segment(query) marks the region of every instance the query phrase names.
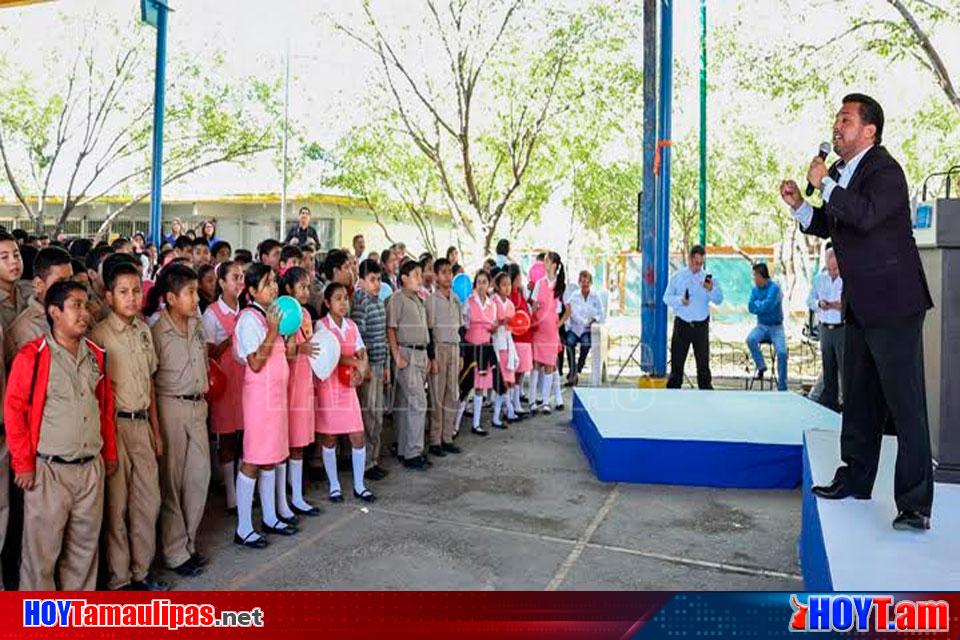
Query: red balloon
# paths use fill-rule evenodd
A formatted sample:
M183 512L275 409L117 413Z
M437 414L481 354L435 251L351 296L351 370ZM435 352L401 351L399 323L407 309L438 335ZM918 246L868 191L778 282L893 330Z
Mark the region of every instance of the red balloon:
M208 401L215 400L222 396L226 390L227 384L227 379L220 365L214 359L208 359L208 377L209 387L206 396Z
M337 374L341 384L348 387L352 386L352 374L353 368L348 365L338 364L338 370Z
M530 329L531 323L531 319L528 313L522 310L518 310L510 320L508 325L511 332L514 336L520 336L526 333Z

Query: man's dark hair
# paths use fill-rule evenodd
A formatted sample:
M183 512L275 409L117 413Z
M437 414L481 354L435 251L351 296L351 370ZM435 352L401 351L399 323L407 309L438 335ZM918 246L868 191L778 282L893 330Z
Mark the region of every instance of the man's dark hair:
M47 289L44 299L44 305L46 318L48 323L51 328L53 327L53 319L49 311L50 306L55 306L62 312L64 309L64 304L66 300L72 292L77 291L86 293L86 288L80 283L70 280L63 280L55 283Z
M360 278L364 278L370 274L382 274L383 269L377 261L372 259L366 259L359 265L359 274Z
M23 229L18 228L12 230L11 235L21 244L25 242L30 235Z
M417 269L421 269L420 262L410 259L404 261L399 270L399 280L402 286L403 282L403 278L410 275L413 271Z
M854 103L859 105L860 118L864 125L873 125L877 128L874 143L879 146L882 142L882 136L884 124L884 114L881 105L873 98L864 94L856 93L845 95L842 101L844 104L849 103Z
M120 276L129 275L137 277L138 280L142 280L140 269L136 266L127 262L122 262L113 266L108 270L105 264L104 275L104 284L105 290L113 291L115 285Z
M71 264L71 258L67 251L62 248L56 247L45 247L38 252L34 262L33 272L35 277L39 277L42 280L46 278L50 271L55 266Z
M692 246L689 252L689 255L691 258L696 255L699 255L705 258L706 254L705 248L701 245L697 244Z
M439 258L433 262L433 270L435 274L439 274L441 270L445 267L450 267L451 265L450 261L445 258Z
M192 250L193 243L193 239L184 234L176 238L174 245L174 248L179 251L186 249Z
M219 240L212 245L211 250L211 255L215 255L224 248L228 249L228 253L232 253L232 247L227 241Z
M257 252L258 257L261 263L263 260L263 256L268 255L276 248L283 246L277 239L270 238L263 241L258 245Z
M334 249L329 252L326 257L323 264L323 274L328 281L332 281L335 268L336 269L342 269L349 261L349 257L347 253L339 249Z
M364 238L363 234L356 234L352 239L352 245L356 243L356 241L358 238L362 239Z
M289 259L294 258L301 261L303 257L303 252L298 246L288 245L281 250L280 259L281 264Z
M299 210L298 211L298 215L304 212L305 211L309 214L311 214L311 209L307 206L301 206Z
M766 280L770 280L770 275L767 263L758 263L754 264L752 268L754 272L758 273Z
M501 239L497 242L495 253L499 255L507 256L510 251L510 244L509 240L505 239Z

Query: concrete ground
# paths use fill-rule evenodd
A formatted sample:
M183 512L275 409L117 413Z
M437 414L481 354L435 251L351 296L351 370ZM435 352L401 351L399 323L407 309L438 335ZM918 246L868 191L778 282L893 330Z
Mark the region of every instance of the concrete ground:
M225 514L220 489L210 499L199 546L212 560L205 574L189 580L167 573L162 576L179 589L334 589L795 590L803 588L795 552L800 520L799 491L757 491L601 483L594 477L571 428L569 394L565 412L529 419L482 439L464 431L456 441L464 453L435 460L435 466L426 472L409 471L389 460L389 478L369 485L380 497L371 507L349 497L339 506L325 502L326 482L312 484L309 498L325 510L320 517L301 520L301 533L290 538L273 537L267 550L251 551L232 544L234 518ZM350 472L340 471L345 494L352 497Z

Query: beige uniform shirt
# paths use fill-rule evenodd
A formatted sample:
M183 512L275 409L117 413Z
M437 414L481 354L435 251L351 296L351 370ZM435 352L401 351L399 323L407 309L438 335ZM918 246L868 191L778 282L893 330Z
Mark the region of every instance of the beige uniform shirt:
M461 303L455 294L451 291L449 297L443 296L438 290L426 300L426 310L428 327L433 330L434 342L442 344L458 344L460 340L459 330L462 324L462 316Z
M386 310L387 320L387 328L395 328L398 345L426 345L429 341L426 310L424 303L415 292L410 294L404 290L400 290L389 297Z
M19 280L15 285L16 293L16 302L6 291L0 290L0 323L5 331L12 325L15 319L26 307L30 299L33 295L33 287L31 282L23 280Z
M25 308L15 319L7 331L4 340L4 352L6 363L10 363L22 347L32 340L45 334L49 334L49 325L47 321L43 305L35 298L31 298Z
M48 340L47 346L51 351L50 370L37 450L41 454L59 456L68 460L99 455L102 447L99 407L96 390L100 374L95 356L82 340L76 357L53 340Z
M205 332L199 315L189 318L186 335L180 333L170 317L168 310L164 309L155 325L151 328L154 345L158 360L155 378L156 391L158 395L169 396L185 396L203 394L208 390L207 369L207 349Z
M157 370L157 354L154 348L152 334L145 322L136 318L129 324L112 312L108 317L99 323L92 331L92 339L107 352L106 366L113 388L117 410L123 412L135 412L148 410L150 403L150 395L152 376Z

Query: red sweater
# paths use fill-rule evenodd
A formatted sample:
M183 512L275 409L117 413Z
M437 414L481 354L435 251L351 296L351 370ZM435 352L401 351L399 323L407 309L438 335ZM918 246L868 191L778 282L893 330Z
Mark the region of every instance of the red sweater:
M35 472L37 448L40 434L49 378L51 356L46 337L42 336L24 345L15 358L9 374L4 402L4 414L7 440L11 457L11 467L15 473ZM87 346L94 355L101 373L96 389L100 412L100 428L103 443L101 453L106 463L117 462L115 428L115 407L112 386L105 372L106 352L89 339L85 339Z

